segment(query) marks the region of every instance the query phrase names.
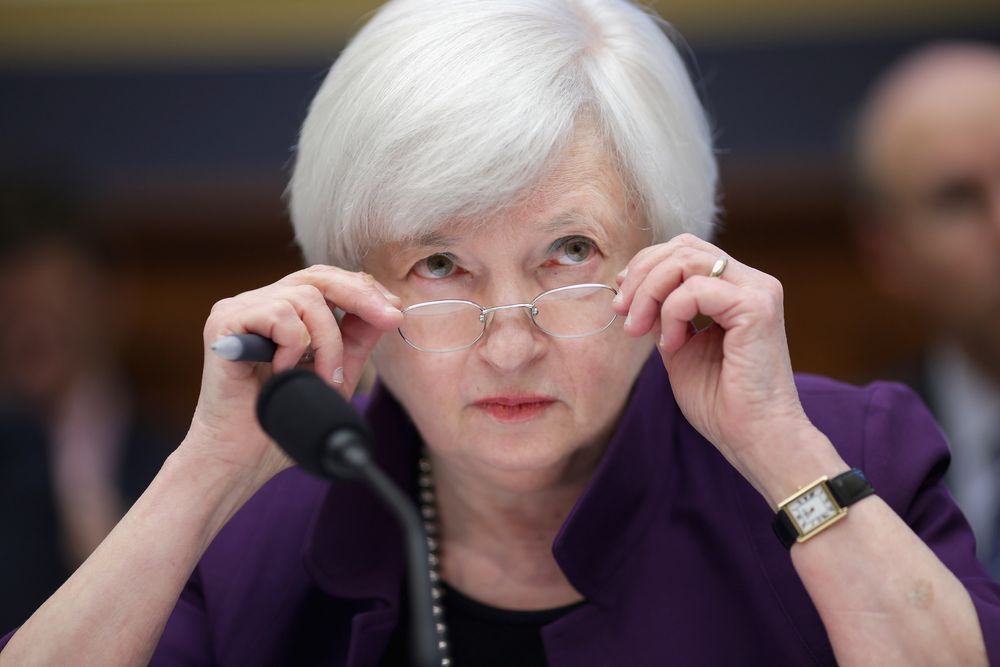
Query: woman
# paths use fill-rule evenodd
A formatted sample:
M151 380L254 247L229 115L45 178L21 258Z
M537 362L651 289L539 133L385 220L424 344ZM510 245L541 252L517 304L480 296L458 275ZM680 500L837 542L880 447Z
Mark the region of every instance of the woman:
M0 663L203 664L400 664L408 640L400 630L402 560L396 528L362 487L328 486L293 469L255 424L252 404L265 377L296 364L311 345L317 373L349 397L369 356L382 380L366 411L376 430L383 466L422 500L438 540L446 637L454 664L834 664L981 664L1000 659L1000 595L975 562L968 529L939 483L948 452L926 411L898 386L877 385L861 390L791 373L783 330L780 284L701 239L711 231L716 175L708 128L680 58L649 15L623 0L400 0L382 8L341 55L314 101L303 130L290 192L293 223L310 268L216 305L205 326L206 348L225 334L251 332L271 337L280 346L271 366L230 363L206 353L202 390L190 432L150 488L90 560L9 641ZM782 504L806 527L829 528L798 544L780 521L790 552L773 537L771 522ZM817 478L845 473L847 512L834 525ZM700 312L715 321L695 336L689 323ZM850 467L865 468L879 495L866 495L867 482ZM809 494L783 504L801 486Z

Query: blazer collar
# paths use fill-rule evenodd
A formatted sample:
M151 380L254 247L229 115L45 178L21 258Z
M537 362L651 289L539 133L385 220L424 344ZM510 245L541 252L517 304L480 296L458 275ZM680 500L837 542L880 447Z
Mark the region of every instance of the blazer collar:
M401 592L404 563L404 544L398 522L376 495L361 482L332 483L314 515L306 536L304 551L305 566L319 586L331 596L350 598L378 598L389 604L397 602ZM416 498L416 472L421 439L397 400L379 383L367 402L364 415L375 436L374 459L386 474L411 498Z
M642 549L649 525L655 514L663 509L669 480L676 424L684 422L672 394L665 369L658 353L654 352L643 367L606 451L593 477L557 534L553 547L556 560L572 585L587 598L600 599L608 581L622 565L628 555Z

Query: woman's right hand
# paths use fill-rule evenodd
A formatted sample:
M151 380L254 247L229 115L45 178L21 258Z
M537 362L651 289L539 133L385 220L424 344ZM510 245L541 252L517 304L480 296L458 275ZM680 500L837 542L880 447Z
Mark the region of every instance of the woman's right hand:
M295 366L309 346L314 353L313 370L346 398L350 400L361 376L363 366L381 335L401 325L400 300L369 275L317 264L294 273L273 284L216 302L207 320L203 335L205 361L200 394L190 431L178 451L232 468L232 475L247 482L251 493L275 474L292 464L261 429L256 417L256 400L263 383L274 374ZM268 337L278 345L272 364L226 361L211 351L210 346L223 335L253 333ZM338 325L332 310L335 306L346 313Z
M148 665L162 631L193 568L223 525L263 483L291 463L259 427L255 412L257 396L263 383L274 373L293 367L310 344L314 351L314 370L347 398L353 394L365 362L380 336L402 323L401 303L370 276L327 266L315 266L290 275L271 285L217 302L204 327L205 362L200 396L188 435L134 505L90 557L20 629L0 654L0 664L97 664ZM278 346L272 364L224 361L209 348L221 335L253 333L271 338ZM335 306L347 313L338 325L331 308ZM137 590L134 582L141 578L144 584ZM115 646L112 658L108 657L108 646Z

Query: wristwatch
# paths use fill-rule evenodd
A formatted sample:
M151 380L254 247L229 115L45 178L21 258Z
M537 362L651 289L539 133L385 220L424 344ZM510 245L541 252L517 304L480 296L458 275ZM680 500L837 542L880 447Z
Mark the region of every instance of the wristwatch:
M846 516L848 506L874 493L873 487L861 470L856 468L829 479L824 476L803 488L779 504L779 508L773 523L774 530L780 542L787 548L798 542L806 541Z

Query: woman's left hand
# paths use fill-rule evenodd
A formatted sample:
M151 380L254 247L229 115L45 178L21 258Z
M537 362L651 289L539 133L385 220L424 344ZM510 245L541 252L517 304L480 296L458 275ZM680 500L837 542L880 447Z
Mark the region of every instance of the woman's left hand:
M686 419L728 459L768 500L768 471L761 470L761 462L785 455L783 447L794 447L794 437L815 441L817 433L801 407L792 372L784 326L782 286L777 279L731 258L720 277L708 277L717 260L726 253L715 246L690 234L681 234L670 241L643 249L628 263L624 278L619 277L621 294L615 305L616 312L626 316L625 331L634 337L654 333L676 399ZM696 334L690 322L700 313L714 319L714 324Z

